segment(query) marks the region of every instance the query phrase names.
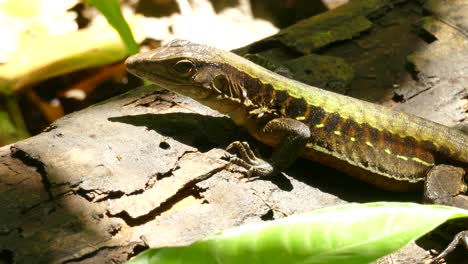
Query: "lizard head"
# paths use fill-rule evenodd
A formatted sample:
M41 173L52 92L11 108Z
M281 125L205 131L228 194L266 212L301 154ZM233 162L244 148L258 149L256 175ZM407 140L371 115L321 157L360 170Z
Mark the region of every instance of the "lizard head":
M200 100L220 93L220 89L215 88L221 86L218 76L225 76L221 69L215 65L217 60L219 62L222 51L214 48L189 42L182 40L174 40L168 44L157 49L134 55L128 58L126 62L127 70L135 75L180 94Z

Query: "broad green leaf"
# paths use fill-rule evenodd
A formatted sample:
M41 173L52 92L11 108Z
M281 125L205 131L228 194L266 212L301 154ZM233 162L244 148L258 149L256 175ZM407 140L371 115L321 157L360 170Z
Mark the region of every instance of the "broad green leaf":
M11 57L7 63L0 65L0 93L10 94L19 90L31 84L59 75L87 68L96 67L117 62L125 58L128 54L124 45L115 30L107 25L98 25L62 35L42 35L31 37L22 41L21 48ZM141 28L139 17L134 17L132 21L132 28L136 29ZM140 30L137 35L140 42L144 37L144 33Z
M176 247L153 249L147 250L129 261L129 264L178 263L325 263L329 264L340 263L356 264L368 263L397 250L428 232L449 219L468 217L468 211L457 208L435 205L423 205L411 203L383 203L353 204L327 208L274 221L257 223L231 229L184 247Z
M109 24L116 30L117 30L121 38L125 44L129 55L138 53L139 49L139 45L138 45L133 37L132 32L129 26L125 20L122 14L120 7L119 0L85 0L89 3L98 9L106 18Z

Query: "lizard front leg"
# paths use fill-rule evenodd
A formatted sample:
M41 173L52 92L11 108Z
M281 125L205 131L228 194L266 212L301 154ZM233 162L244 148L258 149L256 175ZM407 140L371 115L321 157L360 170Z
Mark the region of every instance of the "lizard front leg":
M468 196L462 194L467 193L467 187L463 180L466 172L461 168L448 165L437 165L429 171L424 184L424 200L429 203L440 204L462 208L464 209L468 209ZM465 230L458 233L450 244L437 256L431 261L437 263L447 256L451 252L460 244L464 244L468 251L468 230ZM460 219L461 224L465 225L461 229L467 228L468 223L467 219Z
M271 157L268 161L263 160L255 156L249 145L245 142L234 142L227 147L228 150L234 148L239 151L241 158L235 157L231 159L231 162L247 169L248 171L248 176L254 175L259 176L273 176L288 168L300 155L303 151L310 137L310 128L298 120L287 118L277 118L269 121L264 127L259 129L258 136L268 138L272 141L278 142L276 148Z

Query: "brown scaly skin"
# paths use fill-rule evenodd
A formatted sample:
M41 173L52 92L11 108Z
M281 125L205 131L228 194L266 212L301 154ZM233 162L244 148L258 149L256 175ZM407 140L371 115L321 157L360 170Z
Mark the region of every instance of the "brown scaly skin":
M134 74L180 94L188 96L231 117L235 123L246 128L257 140L277 148L268 162L255 157L247 143L235 142L228 147L239 149L242 158L233 158L232 162L247 168L250 174L261 176L273 175L287 168L300 156L335 168L381 188L396 191L409 191L424 187L427 201L453 205L468 209L468 198L460 193L466 193L463 170L458 170L458 177L445 177L441 181L437 175L454 175L455 166L466 168L468 164L468 136L457 130L408 114L303 84L276 74L232 53L182 40L176 40L163 47L130 57L126 62L128 70ZM448 194L444 184L451 187Z

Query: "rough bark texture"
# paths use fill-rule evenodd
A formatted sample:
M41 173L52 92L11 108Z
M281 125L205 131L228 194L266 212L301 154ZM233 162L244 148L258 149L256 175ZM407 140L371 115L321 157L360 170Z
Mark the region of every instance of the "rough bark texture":
M186 244L226 228L252 222L279 218L289 214L350 202L389 201L419 201L419 195L405 195L383 192L330 169L305 161L299 161L282 176L254 181L244 180L236 167L226 168L223 149L233 140L248 140L267 157L269 150L259 145L227 118L191 100L148 85L62 118L42 134L0 149L0 263L121 263L144 248ZM412 1L379 1L358 2L317 16L284 30L277 35L237 51L272 67L283 66L296 78L315 85L406 111L448 125L455 125L465 120L468 80L468 5L463 1L426 1L424 6ZM428 252L413 244L381 263L417 263L427 256Z

